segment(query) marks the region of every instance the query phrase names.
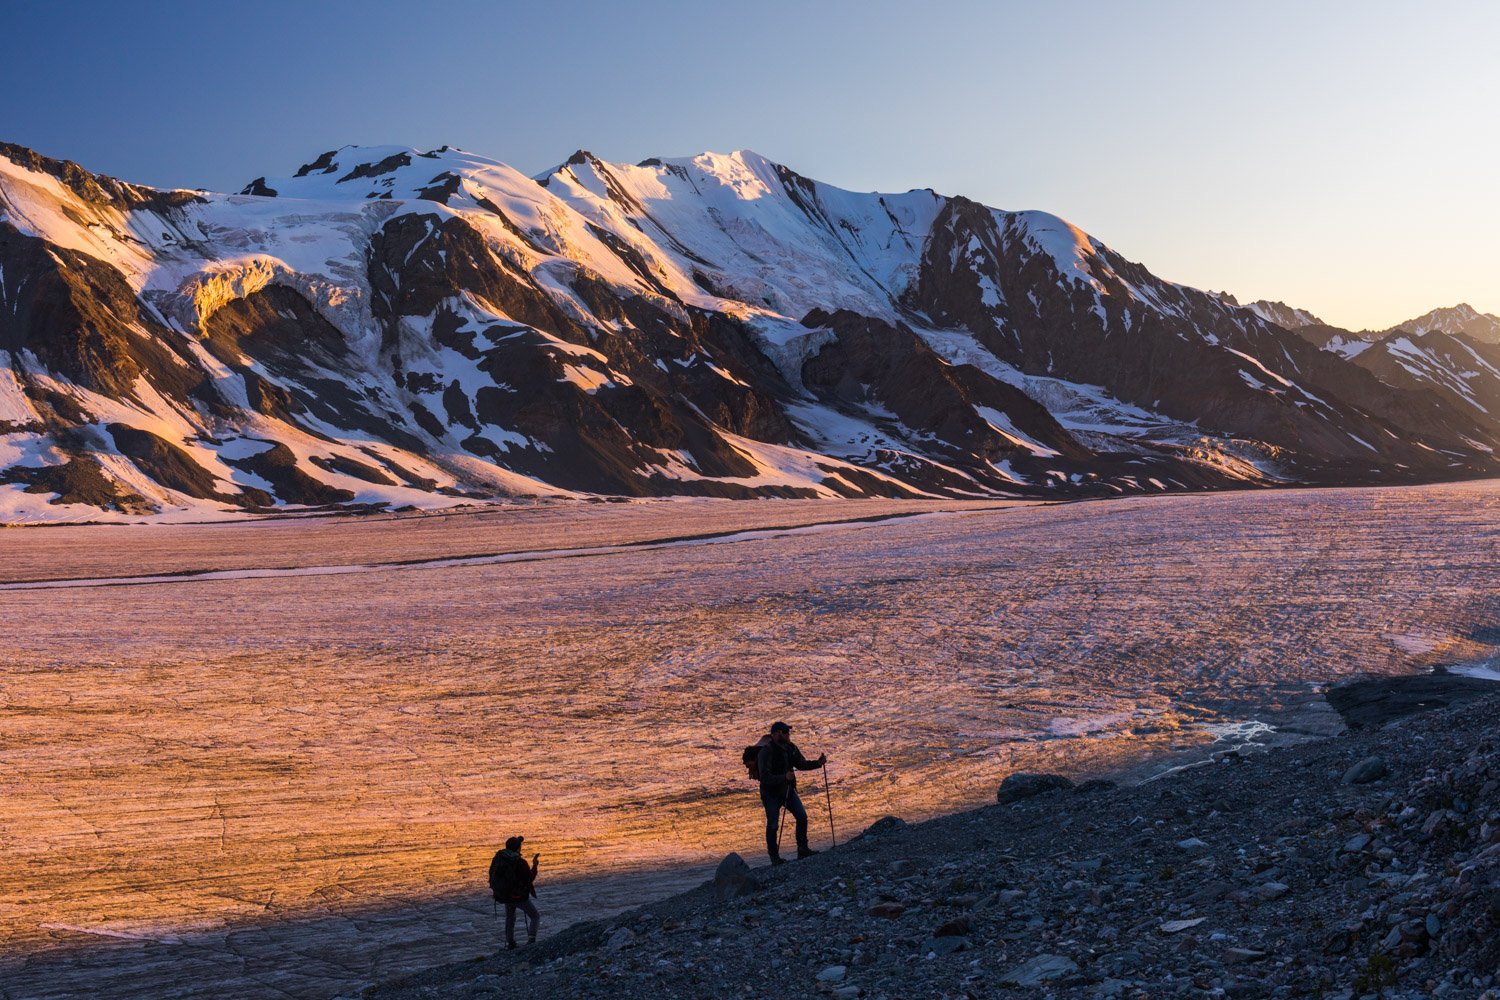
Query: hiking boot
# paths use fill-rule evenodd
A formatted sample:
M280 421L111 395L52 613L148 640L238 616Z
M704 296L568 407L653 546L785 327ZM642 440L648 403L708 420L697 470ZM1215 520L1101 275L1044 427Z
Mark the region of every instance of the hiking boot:
M797 853L798 859L802 859L819 854L820 852L805 846L799 846Z
M777 855L772 855L770 858L770 862L772 866L778 866L786 863L784 859Z
M517 942L513 939L507 941L506 946L505 946L507 950L515 950L518 946Z
M527 946L535 945L537 940L535 936L531 937L528 937L527 942Z

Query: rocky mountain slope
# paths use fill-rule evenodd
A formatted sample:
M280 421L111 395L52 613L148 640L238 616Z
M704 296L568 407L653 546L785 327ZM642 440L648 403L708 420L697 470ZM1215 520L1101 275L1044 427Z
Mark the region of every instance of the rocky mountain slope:
M1500 317L1481 313L1466 304L1435 310L1384 331L1353 331L1329 325L1307 311L1278 302L1257 301L1246 306L1265 319L1295 333L1323 349L1355 362L1391 387L1408 391L1433 393L1451 405L1468 411L1478 425L1492 424L1500 415ZM1234 297L1219 293L1232 303Z
M1398 330L1367 346L1356 346L1346 342L1342 348L1355 362L1392 386L1414 390L1429 389L1471 410L1476 421L1482 422L1500 417L1500 344L1480 342L1462 333L1452 334L1440 331L1413 334Z
M1254 753L1222 752L1204 766L1129 788L1043 776L1011 776L1000 787L997 805L912 826L890 817L833 852L775 869L750 869L732 855L704 888L599 921L575 925L531 947L441 968L365 991L371 1000L501 997L708 998L778 995L879 1000L1029 996L1094 1000L1178 998L1494 998L1500 994L1500 749L1493 682L1455 676L1368 681L1330 695L1352 728L1337 738Z
M1500 427L1444 393L1393 384L1220 297L1164 281L1053 215L1000 211L928 190L864 195L821 184L750 152L613 165L581 152L536 179L459 149L345 148L325 153L287 175L258 177L239 194L150 190L12 146L0 149L0 520L226 517L282 509L437 506L533 495L857 496L1097 495L1252 484L1410 481L1493 474Z

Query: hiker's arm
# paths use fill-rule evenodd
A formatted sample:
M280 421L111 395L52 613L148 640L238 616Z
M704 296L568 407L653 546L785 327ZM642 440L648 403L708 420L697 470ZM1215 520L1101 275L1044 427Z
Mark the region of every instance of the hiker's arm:
M767 744L760 749L757 760L758 773L762 784L774 788L784 786L787 780L785 774L772 774L770 769L773 757L771 745Z
M823 763L823 757L816 761L808 761L799 749L793 756L793 765L796 769L805 771L819 769Z

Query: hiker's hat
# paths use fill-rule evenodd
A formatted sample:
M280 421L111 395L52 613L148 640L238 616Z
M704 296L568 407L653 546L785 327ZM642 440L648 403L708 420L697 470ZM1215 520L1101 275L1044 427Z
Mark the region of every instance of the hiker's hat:
M781 732L790 733L791 727L783 721L777 721L772 724L769 731L773 733Z

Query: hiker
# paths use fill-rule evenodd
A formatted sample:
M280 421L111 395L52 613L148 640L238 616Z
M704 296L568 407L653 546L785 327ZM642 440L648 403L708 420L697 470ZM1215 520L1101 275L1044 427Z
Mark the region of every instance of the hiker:
M525 837L513 836L506 840L504 848L496 853L490 865L489 882L494 900L504 904L506 912L506 949L515 949L517 945L515 934L516 914L518 909L525 913L527 920L527 944L536 943L540 916L537 906L530 899L536 895L535 883L539 865L539 854L534 855L529 867L520 853Z
M773 865L783 864L778 847L779 814L783 808L794 816L798 859L819 853L808 846L808 817L796 789L796 771L816 770L826 763L826 753L810 763L790 739L790 726L780 720L771 726L769 734L761 739L757 759L757 773L760 783L760 796L766 815L766 839L768 854Z

